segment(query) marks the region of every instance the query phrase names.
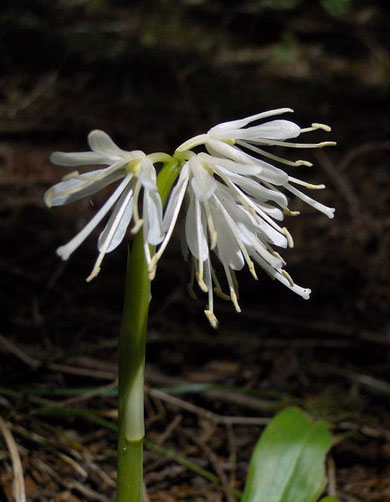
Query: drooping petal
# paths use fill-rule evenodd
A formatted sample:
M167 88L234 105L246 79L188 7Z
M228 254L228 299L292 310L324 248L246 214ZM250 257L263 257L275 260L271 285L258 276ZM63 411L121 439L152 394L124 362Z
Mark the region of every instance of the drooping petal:
M83 152L73 153L57 152L53 152L50 156L50 161L54 164L64 166L73 166L90 165L94 165L107 164L108 162L106 157L102 157L100 154L93 152Z
M232 138L239 140L247 140L245 141L256 143L256 141L261 139L280 140L284 140L294 138L300 135L301 129L298 125L293 122L285 120L276 120L245 129L239 129L233 132Z
M144 194L143 213L144 225L147 225L144 229L146 240L152 245L157 245L164 239L164 233L162 229L162 205L159 193L155 191L150 192L145 190Z
M176 220L183 200L189 179L189 165L187 161L183 166L180 173L179 178L170 195L166 208L163 221L163 230L167 231Z
M80 200L83 198L88 197L123 177L123 173L118 165L117 169L112 166L114 168L101 169L82 174L65 180L51 187L44 195L44 199L48 207L64 205Z
M109 198L96 214L82 230L70 241L65 245L58 248L57 253L63 260L67 260L72 253L73 253L95 228L105 216L115 203L123 192L130 181L132 175L129 175L124 178L120 184Z
M133 191L131 187L127 187L117 202L113 211L104 229L101 233L98 240L98 248L100 252L106 244L107 238L110 237L110 241L105 252L108 253L116 249L122 241L124 237L131 220L133 212ZM111 236L111 229L114 229Z
M313 199L294 187L287 183L284 187L289 191L295 195L309 205L328 216L329 219L333 219L334 217L335 208L328 207Z
M287 199L285 195L278 191L269 189L265 187L256 181L246 177L233 174L229 174L224 170L220 168L219 173L227 175L230 181L245 191L246 193L255 198L256 201L273 201L282 207L287 207L288 203Z
M192 177L191 181L191 185L196 197L200 201L204 201L209 199L216 189L216 185L215 181L212 176L208 171L202 164L197 155L189 159L189 165L191 169Z
M202 220L199 203L191 191L189 204L186 216L185 229L186 241L191 253L197 260L202 261L206 260L209 254L206 233L206 226L202 224Z
M150 158L146 156L142 160L141 164L141 168L138 176L140 181L147 192L148 191L153 191L157 192L156 177L156 172L153 164Z
M262 169L259 164L254 164L240 163L233 161L229 159L216 157L202 152L198 156L201 162L205 162L209 164L212 168L218 167L222 167L228 171L234 173L244 175L253 175L261 173Z
M220 136L224 134L224 132L235 129L235 130L244 127L250 123L254 121L263 119L272 116L277 115L288 112L293 112L293 110L289 108L281 108L279 109L272 110L265 112L259 113L242 119L225 122L211 128L208 132L211 136L220 138ZM230 136L225 136L224 139L233 138Z
M234 270L241 270L245 263L240 247L235 237L231 224L224 216L220 210L214 206L215 209L213 213L213 217L216 231L218 237L216 246L221 262L227 265Z
M94 130L89 133L88 138L88 143L91 149L98 154L106 158L111 158L115 157L119 158L123 157L123 154L129 153L119 148L110 137L108 134L101 130Z

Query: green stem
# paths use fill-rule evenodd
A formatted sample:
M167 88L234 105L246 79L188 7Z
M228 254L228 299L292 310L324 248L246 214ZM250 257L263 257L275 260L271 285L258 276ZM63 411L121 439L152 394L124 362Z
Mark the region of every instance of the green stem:
M147 267L144 256L142 232L138 232L135 238L131 252L128 256L124 305L118 350L119 380L118 388L119 406L118 461L117 502L142 502L143 484L143 450L144 428L144 378L146 337L151 288ZM173 157L161 170L157 179L157 185L164 205L173 183L180 171L181 163Z

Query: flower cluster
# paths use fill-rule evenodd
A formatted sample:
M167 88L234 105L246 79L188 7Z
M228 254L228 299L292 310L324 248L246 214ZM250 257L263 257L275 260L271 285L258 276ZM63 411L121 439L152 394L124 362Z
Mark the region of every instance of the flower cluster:
M322 189L325 185L314 185L291 176L275 164L283 164L289 166L312 165L305 160L291 161L277 156L263 149L269 146L301 148L317 148L336 144L332 142L311 144L288 141L304 133L318 129L330 131L328 126L315 123L303 129L293 122L279 119L253 124L269 117L293 111L287 107L255 115L239 120L219 124L208 131L185 142L173 154L183 164L178 180L171 192L164 214L157 189L154 163L167 161L170 157L163 154L146 155L141 151L126 152L118 148L103 131L93 131L88 138L92 152L69 154L53 153L52 162L62 165L105 164L110 167L83 174L72 173L45 194L47 205L61 205L89 196L109 184L121 180L120 184L95 216L77 236L56 251L66 260L112 208L112 214L98 240L99 255L89 280L97 274L104 255L119 246L132 219L134 219L133 234L143 225L145 256L148 264L150 279L154 277L157 263L169 242L182 206L185 205L184 256L191 257L192 267L191 291L195 279L201 290L208 294L208 303L205 313L212 326L216 327L213 292L225 299L230 299L239 312L236 272L246 265L256 279L255 263L264 269L266 273L305 299L309 298L310 290L297 285L283 268L286 264L274 247L284 248L293 246L293 240L286 227L279 225L286 215L299 214L289 210L286 192L294 195L332 219L335 210L313 199L297 188L297 184L308 189ZM212 263L212 254L223 266L229 293L223 292ZM138 200L143 188L142 211L143 219L138 214ZM204 151L194 153L194 148L204 146ZM152 255L150 245L158 246Z

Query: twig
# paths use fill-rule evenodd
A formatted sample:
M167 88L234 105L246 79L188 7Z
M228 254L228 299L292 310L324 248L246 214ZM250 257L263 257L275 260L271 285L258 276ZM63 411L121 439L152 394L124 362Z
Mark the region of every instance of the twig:
M0 334L0 343L6 350L14 355L19 359L30 367L35 370L41 365L41 362L33 358L28 355L13 343L4 336Z
M51 363L47 366L49 370L55 371L82 376L92 377L93 378L105 380L113 380L116 376L114 372L101 370L94 370L92 369L67 365L54 363Z
M226 475L224 471L218 458L212 450L206 443L202 441L194 434L188 431L182 430L183 434L192 440L200 449L204 451L210 462L213 466L219 478L225 494L227 502L234 502L236 498L232 495L230 486Z
M12 465L13 472L14 476L14 487L15 493L14 493L16 502L26 502L25 488L22 465L17 445L10 430L0 415L0 431L4 438L10 454Z
M336 472L335 463L332 457L329 457L328 462L328 490L329 496L335 497L337 496L336 481Z
M146 389L146 392L153 396L180 408L189 411L215 423L228 424L265 425L269 422L269 418L257 417L237 417L223 416L210 411L198 406L176 397L156 389Z
M65 400L58 404L69 405L77 403L88 400L94 397L104 394L109 391L116 388L118 384L118 380L116 378L114 381L107 385L96 388L77 396L72 397Z
M165 430L158 438L156 442L160 445L163 445L172 433L175 430L182 420L182 415L176 415L174 419L168 426Z

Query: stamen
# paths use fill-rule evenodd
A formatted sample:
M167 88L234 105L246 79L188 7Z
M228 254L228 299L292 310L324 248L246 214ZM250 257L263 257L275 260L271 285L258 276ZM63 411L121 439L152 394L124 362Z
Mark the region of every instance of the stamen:
M284 267L287 264L285 260L283 258L278 252L273 250L273 254L278 258L280 259Z
M212 215L208 201L204 201L203 203L205 210L208 228L209 229L210 241L210 248L212 251L215 247L217 242L217 232L216 232L213 220Z
M197 297L194 290L195 269L195 267L194 258L193 260L192 258L191 264L190 277L190 281L187 286L187 290L190 297L195 300L197 299Z
M283 269L276 269L279 273L287 279L291 287L294 287L294 283L292 277Z
M237 144L257 153L265 157L282 163L293 167L298 166L306 166L310 167L313 165L311 162L303 160L291 161L270 153L259 148L251 144L241 140L237 140Z
M204 312L211 326L215 329L217 329L218 325L218 320L212 311L208 309L207 308Z
M222 173L220 175L223 180L237 195L239 199L246 207L249 206L260 216L275 229L280 233L284 234L284 230L280 226L276 224L274 220L271 218L262 210L245 194L227 177L223 176Z
M240 305L239 307L237 295L235 287L235 283L233 279L232 274L233 271L224 263L223 264L230 291L230 297L233 304L237 312L241 312Z
M264 139L258 138L260 139L256 139L256 142L266 145L275 146L289 147L294 148L322 148L328 146L335 146L337 143L333 141L328 141L317 143L312 144L308 143L292 143L284 141L272 140Z
M216 202L225 218L226 221L231 230L236 241L241 251L248 266L249 270L252 275L256 280L258 279L256 273L253 262L250 258L247 250L240 236L235 223L233 219L222 204L217 197L214 197L214 201Z
M203 278L204 270L203 256L202 249L202 230L203 226L202 223L201 206L198 200L195 198L195 212L196 228L198 251L199 256L198 265L198 270L196 274L196 278L199 286L204 292L208 292L208 288Z
M132 198L132 191L128 190L127 194L121 203L120 209L119 210L113 221L102 246L99 254L91 274L87 277L86 281L89 282L100 273L101 268L100 266L116 232L126 210L128 203L130 203ZM150 260L150 253L149 258Z
M302 180L289 176L289 181L299 185L304 186L309 189L323 189L327 187L323 184L316 184L318 185L308 183Z
M316 129L321 129L327 132L329 132L331 131L331 127L325 124L319 123L312 123L311 126Z
M201 261L199 261L199 271L195 274L196 278L196 279L201 290L206 293L208 292L208 288L203 278L203 262Z
M300 211L292 211L288 208L283 208L282 210L284 215L289 216L297 216L301 214Z
M282 233L284 234L287 239L288 245L291 248L295 247L294 246L294 242L292 237L290 233L286 227L283 227L282 229Z
M214 288L214 292L222 299L226 301L230 301L230 296L223 292L222 289L222 288L218 279L213 268L211 268L211 273L214 284L215 282L216 287Z
M133 217L134 223L133 227L131 231L132 234L136 234L142 226L144 220L140 218L138 208L138 200L141 188L141 182L138 180L135 186L134 192L133 213Z

